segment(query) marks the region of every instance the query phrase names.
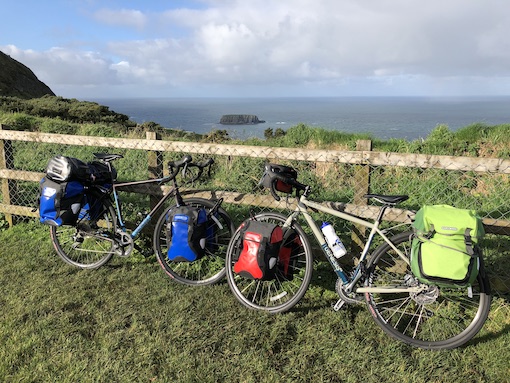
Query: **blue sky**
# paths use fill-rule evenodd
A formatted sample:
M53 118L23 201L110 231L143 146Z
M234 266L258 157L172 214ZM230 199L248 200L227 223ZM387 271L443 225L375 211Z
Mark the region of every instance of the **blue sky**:
M506 0L471 1L461 0L222 0L170 1L71 0L1 0L0 50L26 65L59 96L79 99L117 97L230 97L303 96L456 96L510 95L510 14Z

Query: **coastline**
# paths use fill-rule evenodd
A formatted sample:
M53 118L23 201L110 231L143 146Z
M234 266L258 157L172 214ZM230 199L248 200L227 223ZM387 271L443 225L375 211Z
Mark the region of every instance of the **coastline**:
M134 98L117 99L101 98L90 100L109 107L116 112L128 115L130 119L138 123L153 121L166 128L190 131L202 134L215 130L227 130L232 138L245 139L251 137L263 138L265 129L269 128L285 130L300 123L313 127L342 131L346 133L368 133L379 139L403 138L409 141L424 138L438 125L445 124L453 131L477 123L492 125L510 123L510 96L501 96L479 97L475 96L457 97L420 97L308 97L250 98ZM221 116L226 114L252 114L267 122L263 124L251 125L223 125L219 123Z

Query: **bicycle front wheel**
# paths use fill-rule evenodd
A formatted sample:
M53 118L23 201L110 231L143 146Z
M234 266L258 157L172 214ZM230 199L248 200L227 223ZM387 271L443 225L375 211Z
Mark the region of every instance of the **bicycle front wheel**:
M168 275L176 281L188 285L206 285L213 284L225 277L225 255L227 247L235 227L227 212L222 207L218 208L217 213L212 215L208 221L205 231L207 233L205 251L205 255L193 262L176 262L168 259L167 218L168 213L174 206L165 210L159 218L155 228L153 242L154 250L159 263ZM185 205L204 208L208 211L215 206L215 201L208 200L200 198L190 198L184 200Z
M226 261L226 275L229 286L235 297L245 306L249 308L275 313L285 312L290 309L302 299L310 283L313 269L313 260L311 248L304 230L294 221L291 228L293 235L285 236L283 246L291 249L287 275L279 267L273 279L267 280L253 280L234 273L234 266L242 246L242 239L240 233L240 228L235 232L227 250ZM283 226L287 218L283 215L276 213L261 213L254 218L259 221L268 222Z
M450 349L458 347L470 340L479 332L488 316L491 300L489 282L484 272L480 272L476 281L470 288L448 288L433 286L429 286L427 290L417 293L364 293L368 307L375 321L388 335L413 346L426 349ZM364 286L377 287L400 287L411 286L418 283L411 271L409 264L401 258L388 244L384 243L375 250L368 264L368 274ZM394 245L409 258L411 249L411 232L405 232L390 238Z
M116 229L116 218L115 211L110 201L105 199L97 203L102 205L99 209L95 204L93 213L89 210L82 208L77 224L74 226L68 226L50 227L50 236L54 247L59 256L68 264L84 269L96 269L108 262L115 253L115 248L114 237Z

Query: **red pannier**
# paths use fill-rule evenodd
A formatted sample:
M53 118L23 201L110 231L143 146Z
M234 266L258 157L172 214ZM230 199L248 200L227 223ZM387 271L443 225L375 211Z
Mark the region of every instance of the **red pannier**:
M244 222L240 233L242 241L242 247L238 258L234 265L234 272L246 278L258 280L269 280L274 278L278 268L280 247L283 239L283 232L281 227L275 224L253 220L249 220Z

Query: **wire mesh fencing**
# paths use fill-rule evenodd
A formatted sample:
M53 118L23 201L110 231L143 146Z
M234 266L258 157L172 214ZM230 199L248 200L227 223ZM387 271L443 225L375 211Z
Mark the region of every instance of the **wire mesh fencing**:
M344 151L184 142L158 140L155 134L149 132L145 139L81 136L14 131L2 126L0 130L0 142L2 153L0 160L0 175L2 179L0 210L10 225L18 219L35 219L40 182L50 158L60 155L78 158L86 162L94 160L94 153L116 153L124 156L113 163L118 172L118 181L133 181L160 177L168 174L167 161L180 159L190 153L196 163L212 157L215 161L210 175L189 184L185 178L180 180L180 191L187 195L224 199L223 206L238 225L251 214L277 209L286 210L293 202L293 196L283 195L280 201L275 201L266 189L259 187L264 165L268 162L292 166L297 170L299 182L312 186L311 199L368 219L375 218L378 208L364 198L364 194L407 194L410 198L387 215L388 221L410 223L413 213L423 205L444 204L475 210L483 217L488 234L485 241L487 268L490 272L494 288L499 294L509 294L510 290L510 192L510 159L458 157L372 152L366 142L356 151ZM122 193L123 213L131 220L136 222L169 187L153 185L139 188L136 193L126 191ZM354 242L353 236L354 228L342 222L333 222L346 244ZM330 218L317 215L318 220Z

